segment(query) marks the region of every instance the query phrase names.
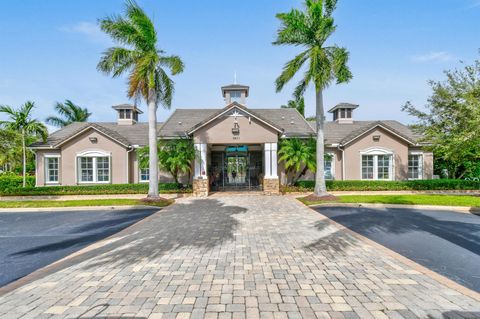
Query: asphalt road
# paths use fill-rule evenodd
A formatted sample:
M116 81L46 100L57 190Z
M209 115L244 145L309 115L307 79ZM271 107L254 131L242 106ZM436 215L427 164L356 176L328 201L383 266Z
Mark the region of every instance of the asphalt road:
M84 247L118 232L123 229L156 212L158 208L147 209L123 210L110 210L100 209L96 211L80 211L30 212L0 213L0 286L3 286L68 255Z
M350 207L318 207L317 211L352 230L410 259L471 289L480 292L480 217L475 215L446 211L437 211L406 209L402 208L388 209L354 208Z

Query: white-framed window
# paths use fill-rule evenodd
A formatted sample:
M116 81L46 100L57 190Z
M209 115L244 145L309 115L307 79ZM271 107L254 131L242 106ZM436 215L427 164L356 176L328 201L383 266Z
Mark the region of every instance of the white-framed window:
M48 184L57 184L59 181L59 174L60 156L58 155L45 155L45 183Z
M361 152L361 180L394 180L393 171L393 152L382 149L374 148Z
M140 175L139 173L140 178L140 182L148 182L149 180L149 168L142 168L144 169L140 169Z
M77 179L78 183L110 183L111 175L111 158L110 154L104 152L94 151L82 152L84 153L77 154Z
M419 153L410 153L408 156L408 179L422 179L423 177L423 154Z
M324 175L326 180L333 180L335 175L334 164L334 154L328 153L328 155L324 160Z

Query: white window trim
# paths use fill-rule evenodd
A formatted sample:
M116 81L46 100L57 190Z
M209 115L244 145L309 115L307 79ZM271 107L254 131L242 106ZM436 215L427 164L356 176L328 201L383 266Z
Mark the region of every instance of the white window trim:
M142 172L141 174L142 168L139 168L139 173L138 177L139 183L147 183L149 182L149 178L148 180L142 180L141 178ZM149 171L149 175L150 177L150 173Z
M395 169L394 152L391 150L380 148L373 147L365 150L360 151L360 180L373 181L371 180L390 181L396 180L395 179L394 175ZM378 155L388 155L390 164L389 167L389 179L378 179ZM362 159L363 155L370 155L374 157L373 162L373 170L374 174L373 179L363 179L363 166Z
M56 185L60 184L60 173L61 155L59 154L45 154L44 157L44 181L45 185ZM47 166L48 160L48 159L52 158L58 158L58 180L54 182L52 181L48 181L48 164Z
M423 180L424 172L424 152L420 151L409 151L408 155L416 155L420 156L419 163L419 177L417 178L410 178L408 175L409 175L409 171L408 158L407 159L407 171L408 180Z
M331 152L326 152L326 154L331 156L331 171L332 179L325 179L328 180L335 180L335 160L336 158L335 153Z
M78 184L110 184L112 179L111 153L99 150L87 150L76 154L75 163L75 178ZM89 157L93 158L92 162L93 168L93 181L81 181L78 170L79 170L78 163L78 159L84 157ZM109 167L108 181L98 181L97 170L97 157L108 157Z

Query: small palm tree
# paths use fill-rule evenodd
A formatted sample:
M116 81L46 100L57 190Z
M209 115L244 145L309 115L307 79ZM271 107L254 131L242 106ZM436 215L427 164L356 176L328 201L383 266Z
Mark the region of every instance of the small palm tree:
M284 162L286 172L287 176L293 173L291 184L293 184L309 170L315 173L316 169L316 163L315 140L311 138L307 140L302 140L298 138L291 138L280 141L280 148L278 152L280 161ZM294 176L297 171L298 175Z
M22 146L23 160L22 158L23 172L23 187L26 187L26 141L27 137L32 135L36 137L41 137L44 142L49 134L44 124L35 119L31 118L31 113L35 103L29 101L22 105L20 108L16 109L6 105L0 106L0 112L5 114L9 117L9 121L0 121L0 126L6 129L16 131L21 133Z
M327 45L326 42L336 29L332 15L336 7L337 0L305 0L305 11L294 9L287 13L281 13L276 15L281 23L274 45L290 45L304 47L303 51L285 65L281 74L276 80L276 88L277 92L281 91L284 87L300 70L306 64L306 71L295 89L294 94L297 98L302 96L310 84L314 84L316 95L316 113L317 133L316 162L317 172L315 178L315 188L314 195L319 196L327 195L324 173L324 116L323 91L335 81L337 84L347 82L353 77L347 65L349 54L346 49L333 45Z
M179 181L178 178L180 173L189 174L188 180L190 180L190 175L192 168L192 164L195 158L195 149L192 140L186 139L176 139L170 140L160 141L158 145L158 160L160 164L160 167L171 174L178 185ZM138 150L140 168L144 168L148 167L149 157L149 147L145 147Z
M59 127L63 127L70 124L74 122L86 122L91 115L87 108L83 108L75 104L70 100L67 99L64 103L57 102L54 107L56 111L60 116L50 116L46 118L46 123Z
M281 108L293 108L297 110L304 118L305 116L305 104L304 99L302 96L301 98L293 100L289 100L287 104L288 105L282 105Z
M157 48L157 34L153 23L145 13L134 1L126 1L125 16L114 16L99 20L100 28L114 40L125 47L113 47L104 52L97 66L99 71L117 77L127 72L129 73L127 96L138 100L142 98L146 101L148 108L149 138L149 169L150 173L148 197L154 199L159 198L158 187L157 125L157 108L160 103L168 109L171 105L174 88L174 83L170 78L164 68L168 69L172 75L183 72L184 64L178 56L166 56L164 51Z

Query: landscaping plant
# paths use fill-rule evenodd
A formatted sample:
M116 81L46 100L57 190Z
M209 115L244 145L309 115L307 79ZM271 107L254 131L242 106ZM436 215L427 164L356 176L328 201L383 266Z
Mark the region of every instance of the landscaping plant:
M305 11L294 9L287 13L278 13L277 17L281 23L274 45L290 45L301 47L303 51L285 65L281 74L276 80L276 88L277 92L281 91L288 82L305 67L305 71L294 92L295 99L301 98L309 85L314 84L316 100L316 125L317 131L316 162L317 172L315 176L316 182L314 192L315 196L328 196L324 173L324 124L325 120L323 98L323 91L334 82L338 84L347 82L353 77L347 65L349 54L347 49L326 43L336 30L336 26L332 15L336 7L337 0L305 0Z
M100 28L121 46L112 47L105 51L97 67L99 71L117 77L128 72L128 85L127 96L136 100L144 99L148 106L149 173L150 171L148 198L159 198L158 185L157 127L157 110L159 103L166 108L170 108L174 90L174 83L165 70L169 70L172 75L183 72L184 64L178 56L166 55L164 51L157 47L157 33L152 21L134 1L126 1L124 16L111 16L100 20Z

